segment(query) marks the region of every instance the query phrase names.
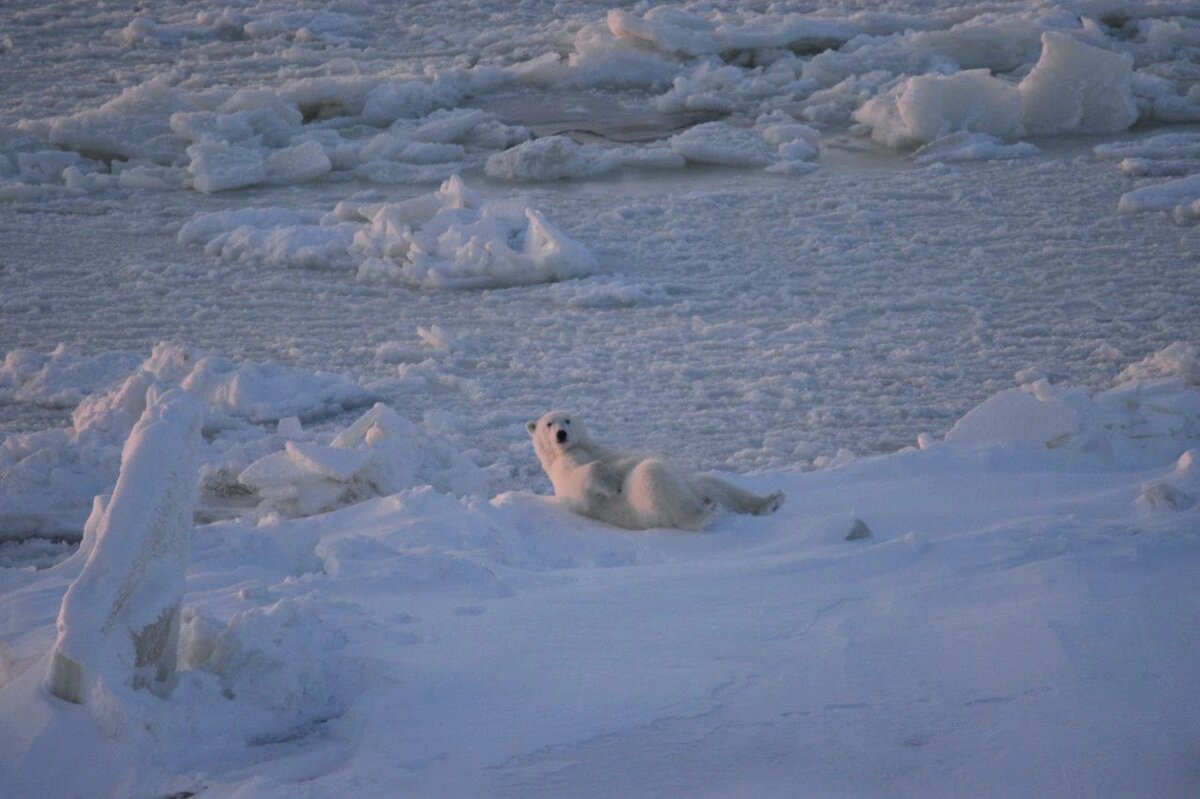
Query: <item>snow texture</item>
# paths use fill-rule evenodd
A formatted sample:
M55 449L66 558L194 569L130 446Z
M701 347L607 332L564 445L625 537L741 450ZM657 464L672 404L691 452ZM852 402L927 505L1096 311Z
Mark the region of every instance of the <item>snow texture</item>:
M86 782L103 794L132 784L149 795L196 788L199 767L208 786L282 796L299 783L323 796L366 778L380 791L427 794L586 791L600 773L635 792L640 785L688 790L753 782L768 791L809 781L882 795L896 784L862 766L913 757L902 793L915 796L946 773L911 752L940 753L959 764L951 782L964 789L986 779L1013 791L1130 788L1166 795L1184 790L1191 773L1177 766L1197 728L1178 703L1200 690L1187 663L1195 640L1191 581L1200 414L1197 346L1181 342L1127 368L1110 390L1091 392L1039 382L996 395L965 415L945 442L811 472L778 472L739 479L756 490L781 487L797 500L770 518L722 516L708 534L618 531L572 514L552 499L521 492L462 499L427 486L371 499L310 519L233 520L197 528L180 626L174 691L161 697L131 688L130 670L115 660L89 693L90 723L37 690L36 652L54 642L32 634L53 619L53 598L67 592L64 614L75 636L105 614L75 601L98 563L136 551L132 538L116 538L118 517L174 480L150 455L194 461L200 407L179 390L157 399L130 439L123 477L109 502L99 502L94 547L81 573L77 557L48 571L22 574L7 621L0 766L17 790L67 796ZM361 448L292 446L287 456L338 481L358 472ZM366 441L390 414L379 406L331 443ZM84 762L68 777L41 768L67 739ZM864 741L861 759L847 764L831 735ZM179 594L135 594L128 601L152 612ZM1089 721L1067 735L1054 720L1066 715ZM1105 438L1107 448L1059 441L1066 430L1073 439ZM748 761L709 760L732 746ZM177 443L190 413L191 452ZM998 724L1012 748L993 749ZM1090 601L1080 602L1075 585L1087 579ZM103 772L86 764L105 752ZM525 733L510 737L514 717Z
M182 244L203 244L206 253L226 259L308 268L356 267L358 279L365 282L400 281L426 288L474 289L519 286L580 276L594 269L594 259L584 246L563 234L536 209L509 202L485 201L453 175L434 193L395 203L341 201L333 212L322 216L276 208L200 214L184 225L177 236ZM526 167L505 176L547 179L568 175L542 163L533 173ZM537 142L553 144L553 138ZM522 165L531 159L523 155Z
M94 528L83 569L65 593L57 621L58 637L50 654L46 685L52 695L77 704L87 703L99 683L107 691L144 687L160 693L169 693L176 666L179 619L192 532L192 519L195 505L202 410L197 400L178 390L147 398L147 408L129 435L122 454L120 474L110 500L94 509L101 516L88 524Z
M879 4L689 0L604 7L589 0L419 3L59 3L6 6L0 38L0 785L12 796L930 796L1187 796L1196 793L1198 603L1200 208L1200 17L1183 0L888 0ZM521 426L552 407L572 407L601 437L789 502L770 518L714 517L703 532L621 531L572 514L553 498ZM138 545L162 531L161 554Z

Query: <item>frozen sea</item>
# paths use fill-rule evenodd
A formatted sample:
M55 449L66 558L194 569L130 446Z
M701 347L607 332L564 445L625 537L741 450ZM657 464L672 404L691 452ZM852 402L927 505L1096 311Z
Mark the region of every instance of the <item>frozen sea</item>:
M1200 641L1195 634L1200 388L1200 11L1188 2L687 2L665 5L576 2L278 3L11 4L0 27L0 690L0 775L31 795L242 796L428 795L1177 796L1200 790L1195 764ZM556 505L523 425L555 407L581 415L598 438L790 497L770 520L721 517L702 534L616 532ZM178 677L160 697L122 670L113 619L141 618L120 599L98 633L62 599L122 562L141 575L146 556L112 519L144 519L148 536L187 537L192 553L149 602L182 609ZM42 683L55 653L90 648L95 681L83 706L67 706ZM45 770L61 748L114 768L53 781ZM184 418L174 387L199 401L195 433L152 432L151 417ZM148 497L168 497L198 524L162 533ZM844 540L859 518L873 531L867 543Z

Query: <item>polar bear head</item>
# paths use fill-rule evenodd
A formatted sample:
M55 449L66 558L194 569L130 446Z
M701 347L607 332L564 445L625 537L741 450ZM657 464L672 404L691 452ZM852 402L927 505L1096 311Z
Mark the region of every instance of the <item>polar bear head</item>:
M534 447L539 459L544 462L551 461L559 454L573 447L589 443L590 439L582 420L568 412L554 411L544 415L537 420L526 423L526 428L533 440Z

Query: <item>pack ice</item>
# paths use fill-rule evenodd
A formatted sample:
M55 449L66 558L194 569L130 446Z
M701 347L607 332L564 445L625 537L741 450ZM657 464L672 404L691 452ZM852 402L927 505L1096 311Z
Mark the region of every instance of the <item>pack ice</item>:
M686 163L736 165L801 176L816 153L811 136L764 143L758 118L783 114L785 125L819 125L827 135L853 125L887 146L906 148L958 133L986 134L1005 141L1062 134L1109 134L1138 123L1200 122L1200 94L1190 65L1199 36L1194 17L1176 4L1137 3L1124 7L1051 2L1036 7L884 9L849 13L660 6L542 19L509 42L503 35L407 29L426 48L438 37L485 53L472 64L442 59L425 66L407 54L400 62L329 56L397 46L344 12L198 12L194 19L156 20L142 13L109 32L110 43L132 58L164 52L206 52L204 64L216 74L149 73L95 106L16 117L0 131L0 198L30 200L104 193L192 189L207 194L248 188L351 180L382 184L436 184L457 173L523 181L591 178L625 168L677 168ZM604 134L583 142L539 131L539 114L511 116L496 110L512 95L529 95L535 106L555 105L568 92L621 92L628 107L703 124L698 131L665 129L651 140L630 144ZM301 56L331 66L322 73L279 66ZM582 115L582 132L595 124Z
M200 214L182 227L177 237L182 244L203 244L206 253L234 261L262 262L304 268L354 268L359 281L399 281L426 288L495 288L553 281L584 275L594 268L594 259L585 247L556 229L538 210L509 201L486 201L467 188L459 176L452 176L433 193L394 203L347 200L338 204L332 212L321 215L285 209L258 209Z

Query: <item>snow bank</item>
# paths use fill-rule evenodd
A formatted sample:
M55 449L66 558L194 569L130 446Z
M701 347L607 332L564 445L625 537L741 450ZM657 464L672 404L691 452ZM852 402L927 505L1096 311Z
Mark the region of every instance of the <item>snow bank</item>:
M998 722L1021 747L1002 764L1016 794L1081 787L1079 772L1063 773L1063 763L1092 766L1097 747L1107 747L1103 773L1082 787L1096 794L1117 775L1136 794L1151 774L1163 796L1187 792L1194 716L1170 710L1200 690L1193 676L1196 536L1200 347L1181 342L1121 371L1113 389L1093 394L1040 382L999 394L966 415L948 440L879 457L838 459L838 467L737 477L755 490L782 489L804 501L771 517L722 516L706 535L612 530L533 493L458 498L426 485L301 520L269 515L206 525L194 531L173 691L160 699L155 664L138 667L134 637L177 605L175 590L131 592L108 635L89 639L126 654L88 660L87 713L55 699L37 686L56 602L73 574L71 567L8 574L0 672L0 773L19 795L71 795L81 783L134 785L138 795L159 796L215 785L223 792L293 794L299 785L331 795L353 780L393 795L496 794L519 782L528 789L579 794L645 751L662 752L673 741L719 740L679 766L655 756L620 781L634 794L651 772L703 791L693 769L720 760L719 750L770 751L769 783L756 763L722 770L721 779L787 790L815 773L802 753L830 748L818 765L823 786L889 790L886 777L865 784L861 761L845 763L820 716L866 746L870 762L893 762L898 748L993 754ZM116 591L120 570L101 580L95 569L138 523L123 523L174 482L167 467L205 448L192 422L190 455L172 436L172 410L199 405L177 391L155 396L130 442L120 484L91 520L92 557L64 606L64 617L103 625L105 602L81 604L86 576ZM415 435L381 405L332 438L308 437L289 419L275 465L303 477L295 487L400 476L415 468L411 449L390 462L388 435ZM996 778L993 761L955 777L963 790ZM77 780L49 768L66 750L78 757ZM950 714L956 720L949 743L924 733ZM172 567L147 569L149 585L167 587ZM940 762L919 773L921 786L947 775ZM181 529L184 520L165 513L154 529ZM1063 742L1061 717L1086 718ZM78 644L83 626L70 623L65 641ZM517 716L525 726L518 740L507 734ZM430 329L436 347L455 346ZM83 650L54 646L70 659Z
M378 404L356 422L335 436L328 446L307 442L287 441L284 450L267 455L246 467L238 477L239 482L253 491L260 500L259 511L277 511L288 516L312 515L376 496L385 496L420 485L430 485L439 491L460 495L481 494L486 490L486 480L477 466L441 441L399 416L386 405Z
M179 231L181 243L203 243L207 253L232 260L254 260L290 266L315 267L356 266L358 279L365 281L396 280L426 288L497 288L560 280L588 273L594 266L593 258L583 246L566 236L534 209L508 201L484 201L454 175L433 193L397 203L341 203L313 225L314 215L274 208L198 215Z
M180 610L192 530L202 409L195 399L176 389L148 399L148 406L131 433L122 453L120 476L98 522L84 569L65 594L58 620L58 637L51 654L47 679L47 690L64 700L85 704L98 685L107 693L130 687L169 693L175 669Z

